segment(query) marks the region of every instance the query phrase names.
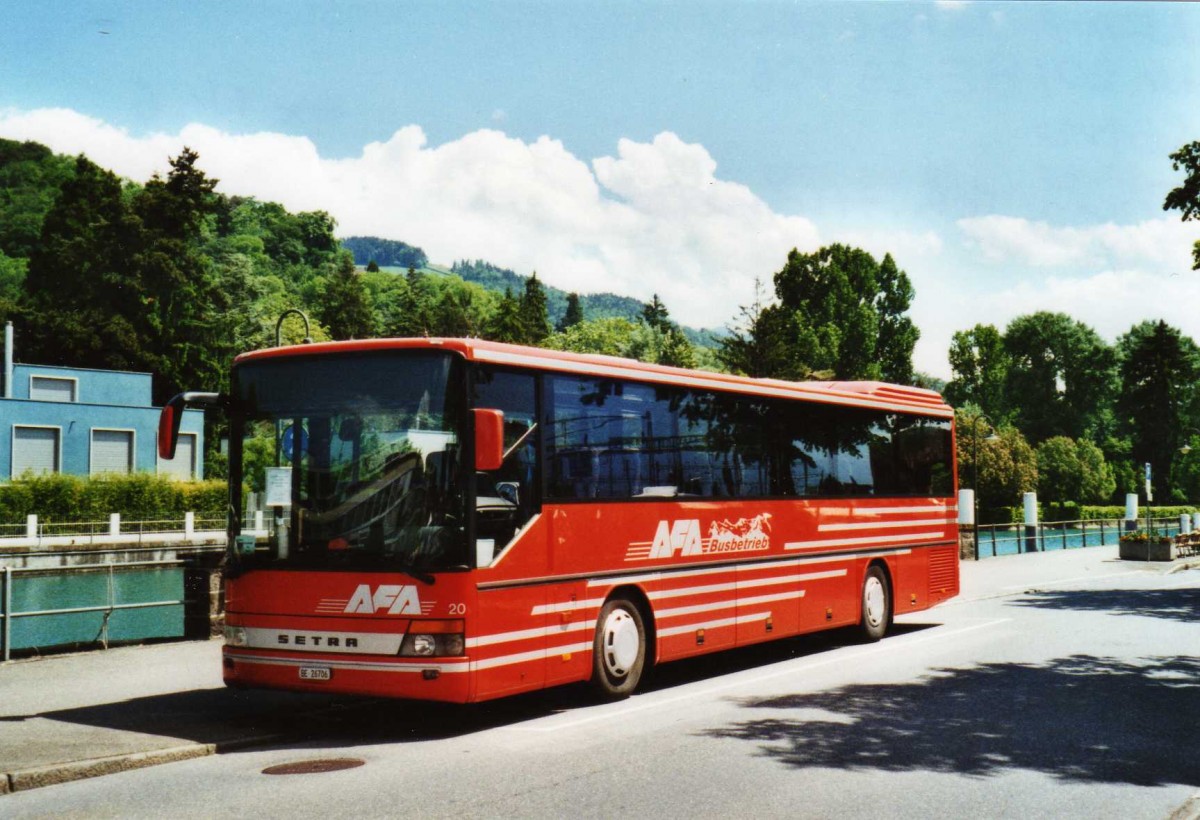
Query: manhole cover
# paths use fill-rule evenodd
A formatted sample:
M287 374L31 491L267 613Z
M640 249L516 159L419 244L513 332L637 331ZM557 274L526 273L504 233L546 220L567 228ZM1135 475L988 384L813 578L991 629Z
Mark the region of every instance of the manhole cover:
M332 758L301 761L273 766L264 769L261 773L269 775L284 775L311 774L335 771L354 768L364 765L365 761L353 758Z

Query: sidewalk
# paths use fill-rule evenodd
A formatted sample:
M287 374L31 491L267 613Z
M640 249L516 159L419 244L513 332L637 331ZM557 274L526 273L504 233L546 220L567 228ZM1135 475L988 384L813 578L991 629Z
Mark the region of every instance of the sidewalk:
M228 690L220 678L220 640L141 646L17 661L0 666L0 794L260 744L287 737L303 715L363 702L361 698L296 693ZM962 595L945 606L968 605L972 601L1064 585L1076 585L1132 573L1165 572L1200 565L1200 561L1148 564L1117 561L1115 546L1002 557L960 563Z

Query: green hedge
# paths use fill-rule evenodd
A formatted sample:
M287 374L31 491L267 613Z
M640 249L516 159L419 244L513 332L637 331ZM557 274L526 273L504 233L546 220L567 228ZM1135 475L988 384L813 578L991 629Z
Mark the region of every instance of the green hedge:
M224 516L227 505L227 484L221 480L181 482L147 473L91 478L60 474L15 480L7 484L0 484L0 524L24 524L29 514L37 514L41 522L72 522L106 520L111 513L119 513L124 520L143 520L182 519L183 514L190 511L205 517Z
M1075 503L1048 503L1039 505L1039 521L1046 523L1069 521L1104 519L1125 519L1125 509L1124 505L1083 505ZM1019 524L1024 522L1024 506L984 508L979 509L980 524L1003 524L1012 523ZM1153 518L1177 518L1180 514L1200 511L1196 506L1159 506L1151 505L1150 512ZM1143 505L1139 505L1139 518L1145 519L1147 508Z

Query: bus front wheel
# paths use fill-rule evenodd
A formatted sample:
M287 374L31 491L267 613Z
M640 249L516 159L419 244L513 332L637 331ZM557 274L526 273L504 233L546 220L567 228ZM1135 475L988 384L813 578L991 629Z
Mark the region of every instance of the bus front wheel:
M598 616L594 641L592 682L603 696L614 699L627 697L634 691L642 675L646 653L646 631L640 611L635 604L624 598L615 598L605 603Z
M862 591L860 631L864 640L871 642L879 641L885 634L891 621L891 610L890 591L886 575L880 566L876 565L869 568L864 578Z

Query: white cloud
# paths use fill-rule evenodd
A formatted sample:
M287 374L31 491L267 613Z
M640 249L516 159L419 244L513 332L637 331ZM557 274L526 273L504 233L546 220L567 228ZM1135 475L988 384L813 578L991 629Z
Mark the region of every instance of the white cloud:
M1051 276L1039 281L1017 283L981 294L947 290L934 302L917 300L912 316L923 333L913 359L916 369L946 378L950 376L946 355L953 333L979 324L992 324L1002 331L1012 319L1039 311L1062 312L1091 327L1110 343L1142 320L1163 320L1195 339L1200 338L1200 273L1191 272L1176 276L1166 276L1147 270L1108 270L1076 277Z
M793 246L810 251L819 245L818 229L805 217L777 213L745 186L718 178L716 162L704 147L664 131L647 144L621 139L615 155L584 162L548 136L527 143L494 130L481 130L433 147L419 125L404 126L385 141L368 144L356 158L322 158L310 139L275 133L231 134L200 124L189 124L177 134L132 135L128 131L66 109L30 111L0 110L0 136L39 141L64 154L85 153L99 164L138 181L168 169L168 159L186 145L199 152L201 168L220 180L219 191L280 202L292 210L326 209L337 219L341 235L372 234L421 245L436 262L479 257L524 273L535 270L551 285L586 292L608 290L645 299L658 292L681 323L718 327L733 319L739 304L750 301L754 276L769 279Z
M1196 238L1195 228L1176 219L1167 217L1126 225L1110 223L1081 227L1059 227L1011 216L989 215L959 220L957 224L972 245L993 261L1019 264L1039 268L1143 269L1164 274L1176 274L1190 270L1192 263L1191 249Z

